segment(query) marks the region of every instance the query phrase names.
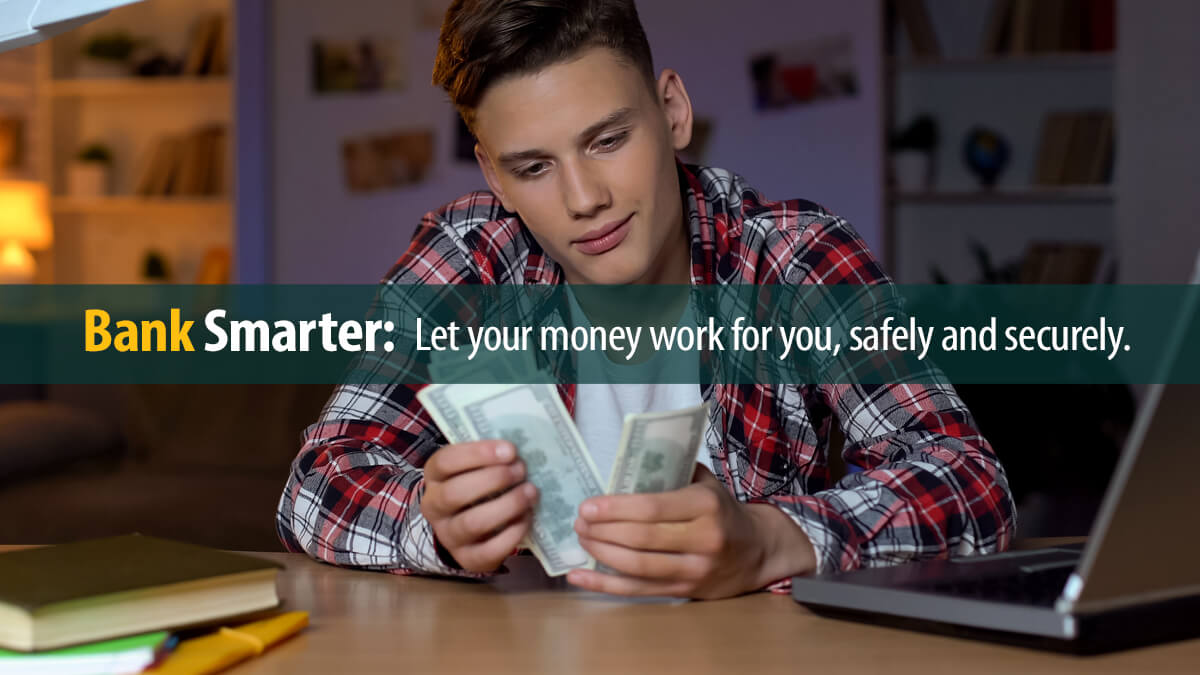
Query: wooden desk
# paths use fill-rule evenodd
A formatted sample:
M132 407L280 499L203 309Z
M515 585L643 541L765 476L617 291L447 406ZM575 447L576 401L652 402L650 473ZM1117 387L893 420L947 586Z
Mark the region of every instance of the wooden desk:
M533 557L516 558L510 573L486 584L337 569L294 554L261 554L286 564L279 588L288 608L311 611L311 627L268 653L233 669L233 675L327 673L713 673L830 673L855 672L928 675L932 673L1077 673L1194 672L1200 657L1200 639L1095 657L1075 657L825 619L815 616L785 596L761 593L728 600L677 604L639 604L584 593L545 578Z

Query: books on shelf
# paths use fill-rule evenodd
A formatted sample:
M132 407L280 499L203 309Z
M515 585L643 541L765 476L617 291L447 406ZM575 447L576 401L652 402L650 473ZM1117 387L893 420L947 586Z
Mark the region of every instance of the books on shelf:
M1034 184L1045 186L1102 184L1110 182L1114 143L1114 127L1113 116L1110 111L1085 111L1081 112L1052 112L1044 118L1041 129L1041 136L1035 162Z
M937 59L941 57L941 47L932 23L928 9L923 0L896 0L896 9L899 20L903 25L909 38L914 56L924 59Z
M1087 0L1086 8L1087 16L1085 48L1091 51L1114 51L1116 42L1116 0Z
M26 651L50 649L147 632L199 624L268 609L280 604L275 587L279 564L259 558L139 535L128 535L48 547L19 550L0 554L0 646L11 650Z
M164 136L155 141L135 185L135 193L141 196L157 197L166 196L212 196L225 193L226 174L225 166L226 130L224 125L213 124L204 126L186 134Z
M1112 51L1115 43L1115 0L994 0L985 27L981 51L986 55L1052 53L1090 51Z
M1036 241L1029 244L1021 263L1018 279L1019 283L1034 284L1086 284L1096 282L1104 252L1103 247L1095 244Z
M188 43L183 58L182 75L189 76L221 75L228 73L228 53L230 29L226 15L220 12L208 12L198 17L193 24Z

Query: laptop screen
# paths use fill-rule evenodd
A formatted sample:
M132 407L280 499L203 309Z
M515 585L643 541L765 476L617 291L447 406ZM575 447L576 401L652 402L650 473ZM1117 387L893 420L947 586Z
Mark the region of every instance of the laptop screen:
M1200 510L1200 491L1195 490L1194 461L1200 453L1200 384L1153 384L1147 392L1091 532L1079 568L1067 586L1059 608L1084 613L1200 592L1200 539L1194 518ZM1200 344L1200 259L1189 292L1185 293L1178 321L1164 351L1162 368L1170 370L1181 353Z

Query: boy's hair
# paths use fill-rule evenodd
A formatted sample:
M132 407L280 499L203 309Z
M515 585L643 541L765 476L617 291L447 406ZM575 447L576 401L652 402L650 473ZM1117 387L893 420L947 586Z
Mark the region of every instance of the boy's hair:
M580 51L592 47L607 47L640 72L653 91L655 81L650 48L636 11L634 0L454 0L447 10L441 30L432 83L445 89L467 125L474 130L474 113L487 88L506 77L529 74L575 57Z

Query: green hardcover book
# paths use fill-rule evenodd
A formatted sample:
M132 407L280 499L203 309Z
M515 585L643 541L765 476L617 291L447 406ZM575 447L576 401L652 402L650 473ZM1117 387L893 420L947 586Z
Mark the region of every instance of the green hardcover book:
M165 631L144 634L61 649L35 653L18 652L0 649L0 675L92 675L128 673L137 673L154 663L166 650L169 633Z
M258 558L145 536L130 535L0 553L0 647L22 651L42 650L218 620L278 606L275 580L280 564Z

